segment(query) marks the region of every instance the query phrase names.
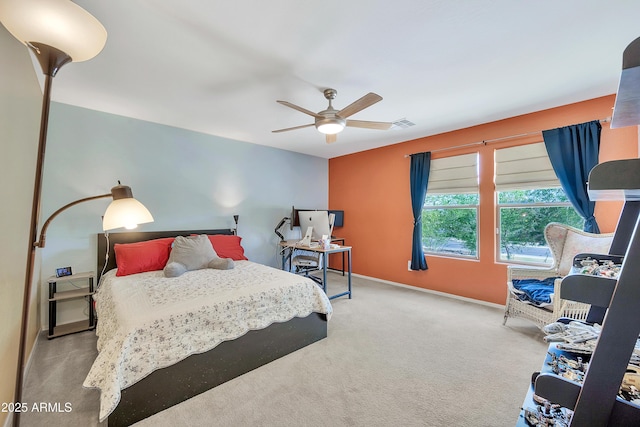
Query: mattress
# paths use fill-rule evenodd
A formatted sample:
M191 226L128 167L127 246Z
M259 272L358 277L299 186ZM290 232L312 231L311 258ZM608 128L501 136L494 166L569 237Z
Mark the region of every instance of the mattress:
M165 278L162 270L117 277L114 269L106 273L95 297L98 320L96 332L98 339L98 354L84 382L84 387L100 389L101 395L99 421L106 419L119 403L121 390L141 380L154 371L174 364L193 354L208 351L224 341L236 339L251 330L263 329L275 322L285 322L295 317L305 317L314 312L326 314L328 320L332 313L332 307L325 293L310 279L249 261L235 261L235 268L228 270L205 269L188 272L177 278Z

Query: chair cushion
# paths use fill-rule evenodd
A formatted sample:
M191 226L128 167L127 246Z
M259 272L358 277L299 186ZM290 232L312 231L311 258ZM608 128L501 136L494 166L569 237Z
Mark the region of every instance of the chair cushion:
M569 274L573 265L573 259L577 254L586 252L593 253L608 254L612 240L612 236L602 237L598 237L591 235L584 235L569 231L567 234L558 268L558 273L562 276Z
M554 286L555 280L559 277L551 277L540 280L541 279L514 279L512 282L515 291L515 294L520 301L527 302L537 306L551 305L553 301Z

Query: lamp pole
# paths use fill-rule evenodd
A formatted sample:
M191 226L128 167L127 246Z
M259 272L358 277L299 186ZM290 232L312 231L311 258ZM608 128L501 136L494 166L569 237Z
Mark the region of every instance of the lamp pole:
M34 270L36 248L40 245L36 239L40 212L44 160L45 156L52 80L62 66L72 61L80 62L93 58L103 49L107 36L104 26L88 12L70 0L25 1L21 0L2 0L0 10L0 22L17 40L26 45L35 53L45 76L39 139L37 154L25 278L21 322L14 401L20 403L22 398L24 367L29 321L29 309ZM14 412L13 417L13 425L18 427L20 412Z
M60 50L43 44L33 43L28 43L29 47L34 51L42 68L45 78L38 148L30 225L30 230L23 297L20 337L14 398L16 403L21 403L22 395L27 334L28 334L29 309L37 243L37 233L41 204L41 193L44 161L45 157L50 101L51 86L53 78L61 67L71 61L70 57ZM20 412L14 412L13 426L19 426L19 420Z

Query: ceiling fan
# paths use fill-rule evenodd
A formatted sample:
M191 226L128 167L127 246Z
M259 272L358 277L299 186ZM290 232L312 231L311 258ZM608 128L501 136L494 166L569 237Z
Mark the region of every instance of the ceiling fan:
M306 109L286 101L277 100L278 103L294 109L309 115L315 118L315 123L277 130L272 131L275 133L289 131L314 126L322 133L326 134L326 142L329 143L335 142L337 138L337 133L341 132L345 127L354 127L381 130L386 130L390 128L393 123L387 122L379 122L355 120L347 120L348 117L382 100L382 97L374 93L368 93L348 106L340 110L333 109L332 100L336 98L337 92L335 89L325 89L323 93L325 97L329 102L328 108L322 111L315 113Z

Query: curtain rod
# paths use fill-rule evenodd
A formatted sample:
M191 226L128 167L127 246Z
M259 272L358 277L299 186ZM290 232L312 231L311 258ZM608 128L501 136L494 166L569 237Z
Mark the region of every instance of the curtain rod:
M442 149L431 150L432 153L436 152L440 152L444 151L457 149L471 146L480 145L487 145L487 144L501 141L515 138L519 138L538 134L543 131L534 131L536 132L531 132L520 134L502 137L486 140L469 143L464 144L451 147L441 148ZM607 117L598 121L601 123L606 123L611 121L611 117ZM404 157L406 158L411 156L411 154L405 154Z

